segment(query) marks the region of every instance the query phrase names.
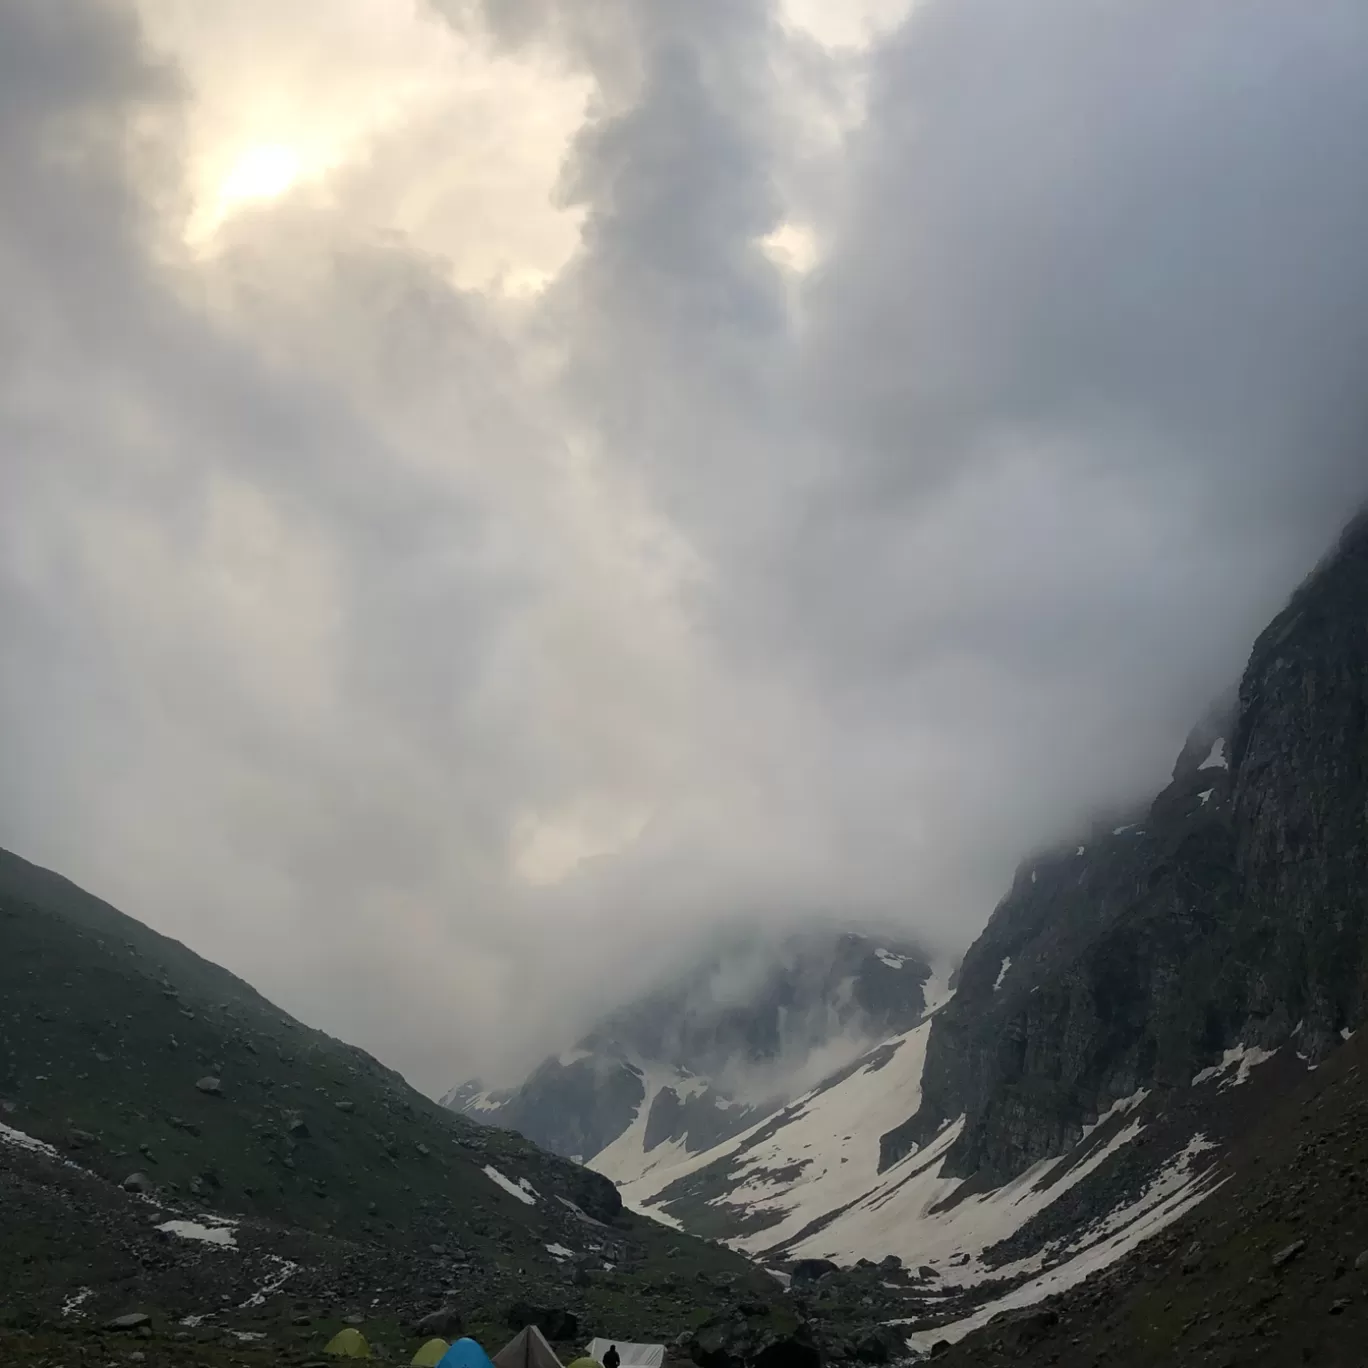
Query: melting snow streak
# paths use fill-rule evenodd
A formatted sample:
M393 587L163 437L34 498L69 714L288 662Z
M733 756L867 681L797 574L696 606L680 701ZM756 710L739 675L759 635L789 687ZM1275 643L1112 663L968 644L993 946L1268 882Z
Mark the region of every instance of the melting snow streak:
M536 1191L526 1179L522 1179L515 1183L492 1165L486 1165L483 1171L494 1183L526 1205L535 1205L538 1195Z

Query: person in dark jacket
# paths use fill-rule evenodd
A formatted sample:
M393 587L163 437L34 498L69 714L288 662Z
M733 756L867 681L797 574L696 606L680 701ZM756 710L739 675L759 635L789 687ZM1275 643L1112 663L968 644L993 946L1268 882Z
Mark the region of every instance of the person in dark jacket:
M620 1368L620 1364L621 1360L615 1345L611 1345L602 1360L603 1368Z

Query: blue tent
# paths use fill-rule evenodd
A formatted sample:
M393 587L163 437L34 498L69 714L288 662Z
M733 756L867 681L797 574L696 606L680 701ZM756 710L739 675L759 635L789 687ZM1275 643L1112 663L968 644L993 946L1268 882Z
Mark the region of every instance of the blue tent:
M493 1368L492 1362L482 1347L473 1338L465 1337L455 1341L439 1361L437 1368Z

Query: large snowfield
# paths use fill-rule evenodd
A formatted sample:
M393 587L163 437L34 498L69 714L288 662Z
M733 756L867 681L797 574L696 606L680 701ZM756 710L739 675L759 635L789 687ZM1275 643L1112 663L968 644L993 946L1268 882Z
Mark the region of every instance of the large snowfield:
M628 1206L674 1224L677 1218L657 1204L672 1184L709 1166L709 1205L752 1220L730 1243L757 1258L823 1257L845 1264L896 1254L910 1267L934 1269L937 1289L950 1290L1001 1281L1004 1291L961 1322L910 1336L914 1346L960 1337L1005 1309L1023 1306L1069 1287L1108 1265L1177 1219L1215 1188L1215 1173L1197 1159L1213 1146L1199 1135L1110 1210L1022 1259L992 1267L983 1252L1011 1235L1127 1147L1145 1130L1139 1114L1147 1092L1119 1099L1092 1125L1069 1153L1043 1160L1001 1187L959 1196L963 1180L943 1174L945 1155L963 1129L963 1117L948 1123L927 1145L878 1173L879 1137L917 1112L933 1011L918 1026L870 1052L856 1069L713 1149L690 1155L680 1140L643 1153L644 1118L655 1091L650 1090L634 1125L590 1164L618 1181ZM1239 1085L1265 1053L1239 1050L1210 1072L1226 1086ZM755 1217L769 1222L755 1230Z

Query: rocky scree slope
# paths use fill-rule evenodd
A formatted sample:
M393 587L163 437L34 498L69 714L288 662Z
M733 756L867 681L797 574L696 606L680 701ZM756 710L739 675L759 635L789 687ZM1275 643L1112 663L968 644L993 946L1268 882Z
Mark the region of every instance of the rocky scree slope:
M317 1341L317 1328L291 1326L295 1316L320 1325L352 1313L386 1324L401 1339L412 1319L453 1298L469 1325L503 1325L517 1300L640 1338L678 1335L730 1296L773 1296L775 1283L738 1256L625 1212L612 1182L511 1134L478 1126L423 1097L368 1055L294 1021L237 978L47 871L0 851L0 1295L0 1327L95 1325L120 1312L149 1313L159 1326L191 1315L211 1334L225 1334L225 1316L243 1333Z
M1138 1088L1178 1089L1233 1046L1269 1050L1290 1044L1310 1064L1318 1064L1363 1017L1368 994L1368 519L1361 518L1256 642L1233 708L1207 721L1180 755L1171 783L1137 821L1094 834L1073 848L1028 863L961 966L957 996L937 1017L929 1037L919 1110L882 1139L883 1167L930 1141L955 1117L967 1119L947 1158L947 1173L1003 1181L1074 1142L1090 1119Z
M546 1059L515 1089L490 1092L477 1080L456 1087L442 1100L455 1111L490 1125L512 1129L555 1152L582 1160L619 1181L633 1178L669 1153L704 1151L776 1111L835 1063L844 1063L869 1043L905 1029L922 1017L931 969L918 949L851 933L815 932L778 938L742 934L681 974L607 1016L571 1050Z
M1252 1112L1246 1129L1233 1138L1220 1164L1220 1186L1201 1205L1127 1259L1097 1272L1076 1288L1027 1308L1007 1312L934 1356L948 1368L1009 1362L1087 1368L1100 1363L1143 1368L1156 1363L1234 1368L1241 1364L1320 1365L1324 1368L1362 1368L1368 1343L1368 1038L1359 1038L1301 1079L1276 1102ZM920 1338L929 1346L937 1343L934 1329Z

